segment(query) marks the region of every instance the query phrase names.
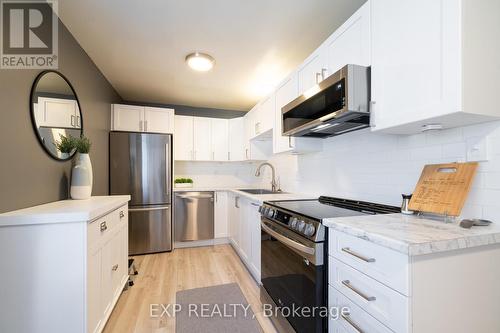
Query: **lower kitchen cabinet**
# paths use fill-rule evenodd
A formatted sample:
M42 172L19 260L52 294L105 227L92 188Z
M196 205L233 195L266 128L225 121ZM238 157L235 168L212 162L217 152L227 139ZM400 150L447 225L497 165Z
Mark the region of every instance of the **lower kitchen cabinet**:
M261 245L260 214L258 210L260 203L252 201L247 198L243 197L231 192L229 195L228 209L229 225L229 240L233 247L249 270L256 281L260 283L260 249Z
M500 278L500 270L496 264L500 259L500 244L421 255L410 256L357 237L330 228L329 233L329 272L328 277L329 307L349 308L349 314L329 321L329 332L426 333L452 332L457 333L480 332L498 332L500 325L500 306L498 300L500 293L500 287L497 282Z
M51 203L13 212L6 218L0 217L0 262L2 262L2 283L0 283L0 332L17 332L21 333L48 332L98 333L102 331L128 279L128 204L129 196L104 196L91 198L87 200L67 200Z
M214 238L224 238L229 236L228 225L229 216L228 215L228 193L224 191L215 191L214 225Z

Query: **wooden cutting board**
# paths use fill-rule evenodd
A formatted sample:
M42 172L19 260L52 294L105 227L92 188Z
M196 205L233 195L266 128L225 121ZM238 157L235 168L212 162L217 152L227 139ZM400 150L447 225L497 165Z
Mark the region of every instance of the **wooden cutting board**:
M458 163L442 164L426 165L423 170L412 197L409 204L409 210L440 214L451 216L459 216L469 192L478 164L476 161L469 163Z

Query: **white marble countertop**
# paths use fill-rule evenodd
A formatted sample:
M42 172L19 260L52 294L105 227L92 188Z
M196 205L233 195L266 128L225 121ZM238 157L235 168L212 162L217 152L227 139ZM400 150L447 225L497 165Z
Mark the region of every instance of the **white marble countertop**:
M452 223L447 223L437 220L422 218L413 215L393 214L386 215L369 215L365 216L332 218L323 220L323 224L328 227L411 256L421 255L456 250L500 243L500 224L494 222L489 226L474 226L470 229L465 229L459 226L458 222Z
M89 221L93 220L127 203L130 199L130 195L122 195L120 196L95 196L85 200L64 200L36 206L0 214L0 227L19 225L39 224L62 223Z
M293 193L284 192L276 194L277 193L265 194L252 194L240 191L239 189L233 188L228 188L218 187L220 188L212 187L194 187L192 188L175 188L173 192L210 191L229 191L234 193L238 195L249 199L255 202L261 203L265 201L289 200L312 199L317 199L309 195ZM252 189L252 187L240 187L247 189Z

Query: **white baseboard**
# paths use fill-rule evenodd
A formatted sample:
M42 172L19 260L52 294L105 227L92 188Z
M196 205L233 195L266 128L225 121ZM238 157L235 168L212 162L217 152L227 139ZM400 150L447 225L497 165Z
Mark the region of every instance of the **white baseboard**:
M217 239L201 240L196 241L178 242L174 242L174 248L186 248L197 247L210 246L224 244L230 243L229 242L227 238L215 238Z

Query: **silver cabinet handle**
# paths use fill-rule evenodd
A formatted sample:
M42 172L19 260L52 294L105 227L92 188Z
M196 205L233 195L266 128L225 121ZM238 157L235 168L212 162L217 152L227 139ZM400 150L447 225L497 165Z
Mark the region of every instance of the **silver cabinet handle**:
M239 197L235 197L235 206L236 208L240 208L239 203Z
M320 83L322 79L322 75L321 72L316 72L315 75L315 80L316 84Z
M245 156L247 160L248 158L248 149L249 148L245 149Z
M288 136L288 144L289 148L293 148L292 144L291 143L291 136Z
M326 68L322 68L321 71L321 75L323 81L327 76L328 74L328 69Z
M70 122L72 127L75 127L75 116L73 115L71 115L71 119Z
M215 152L212 152L212 160L215 160Z
M123 218L124 218L125 214L124 215L124 211L120 211L119 215L120 219Z
M364 333L364 331L356 324L351 320L349 315L347 315L341 314L341 317L353 328L359 333Z
M341 283L355 293L367 301L375 301L376 299L376 297L372 296L368 296L362 292L355 288L351 285L349 280L342 280Z
M144 121L144 131L147 131L147 127L148 123L147 121L148 120Z
M143 131L143 121L139 121L139 130L142 131Z
M76 126L79 127L81 126L81 122L80 121L81 117L80 116L76 116Z
M259 207L262 205L254 203L252 201L251 205L258 207Z
M160 207L156 207L138 208L131 208L130 207L129 212L135 212L152 211L163 210L167 210L170 208L167 206L164 206Z
M375 258L368 258L353 251L348 247L343 247L345 248L340 249L344 252L361 260L370 263L372 263L376 261Z
M112 266L112 271L117 271L117 270L119 266L120 265L116 264Z
M108 228L106 222L106 221L102 222L100 224L100 231L103 232L107 230Z
M231 159L230 156L230 152L228 152L228 161L232 160Z

